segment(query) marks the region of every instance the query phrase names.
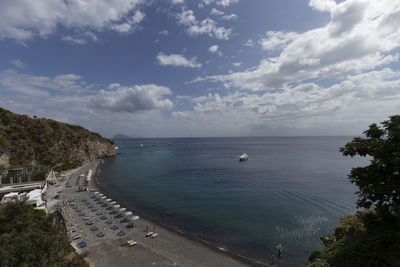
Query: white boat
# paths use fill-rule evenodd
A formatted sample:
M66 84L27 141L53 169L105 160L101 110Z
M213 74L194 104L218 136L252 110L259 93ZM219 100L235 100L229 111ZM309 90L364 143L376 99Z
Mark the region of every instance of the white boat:
M142 144L140 144L140 147L144 147L144 145Z
M245 153L244 153L240 156L239 157L239 161L244 161L248 160L248 155Z

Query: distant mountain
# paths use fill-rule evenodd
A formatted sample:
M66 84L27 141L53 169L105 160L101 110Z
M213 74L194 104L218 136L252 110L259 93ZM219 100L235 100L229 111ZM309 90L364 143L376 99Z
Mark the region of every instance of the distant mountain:
M111 138L114 139L131 139L132 137L119 133L117 134L116 134Z
M120 133L116 134L115 134L112 139L127 139L138 138L142 138L141 136L137 135L128 136Z

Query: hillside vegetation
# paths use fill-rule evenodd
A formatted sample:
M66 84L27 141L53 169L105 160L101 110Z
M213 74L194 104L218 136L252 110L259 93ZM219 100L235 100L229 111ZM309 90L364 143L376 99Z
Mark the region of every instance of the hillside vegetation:
M10 203L0 210L0 266L54 266L65 267L69 266L84 267L90 266L80 257L75 255L72 248L69 243L64 222L60 213L56 212L47 216L43 210L35 210L32 206L19 202L15 203Z
M357 193L358 197L357 206L364 209L353 215L344 215L341 219L333 234L321 238L325 248L314 252L309 256L307 267L363 266L367 267L386 266L400 266L400 116L396 115L381 123L382 127L375 124L370 125L369 129L364 132L364 137L357 137L340 149L344 156L367 156L371 158L369 166L353 168L348 176L350 181L358 187Z
M25 115L18 115L0 107L0 171L15 168L24 168L40 170L45 170L51 167L55 167L58 169L66 169L74 167L97 158L116 155L113 142L100 136L99 134L91 132L80 126L63 123L48 119L40 118L31 118Z

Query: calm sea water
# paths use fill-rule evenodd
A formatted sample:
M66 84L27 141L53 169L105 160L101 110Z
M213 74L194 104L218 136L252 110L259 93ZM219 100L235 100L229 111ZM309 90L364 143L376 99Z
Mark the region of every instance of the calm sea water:
M253 137L251 138L190 138L168 139L134 139L115 142L122 154L105 161L100 173L99 180L104 189L136 211L171 228L208 242L219 247L258 261L269 262L279 243L285 248L280 262L284 266L303 266L310 252L323 246L319 237L331 233L341 214L355 211L355 187L346 179L351 167L366 165L366 159L343 157L337 150L353 137ZM239 162L237 157L244 152L249 155L249 161ZM176 210L175 216L160 216L167 210Z

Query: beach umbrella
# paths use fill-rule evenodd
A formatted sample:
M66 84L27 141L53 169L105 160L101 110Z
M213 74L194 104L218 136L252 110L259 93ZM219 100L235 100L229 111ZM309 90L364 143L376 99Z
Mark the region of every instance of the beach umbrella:
M114 205L113 208L119 208L121 206L119 205Z
M126 208L121 208L119 211L121 212L126 210Z
M109 204L116 204L116 201L113 201Z
M139 219L139 216L132 216L134 217L130 218L130 220L135 221Z
M125 216L133 215L131 214L133 213L129 211L125 213Z
M110 202L113 201L109 198L105 200L108 202Z

